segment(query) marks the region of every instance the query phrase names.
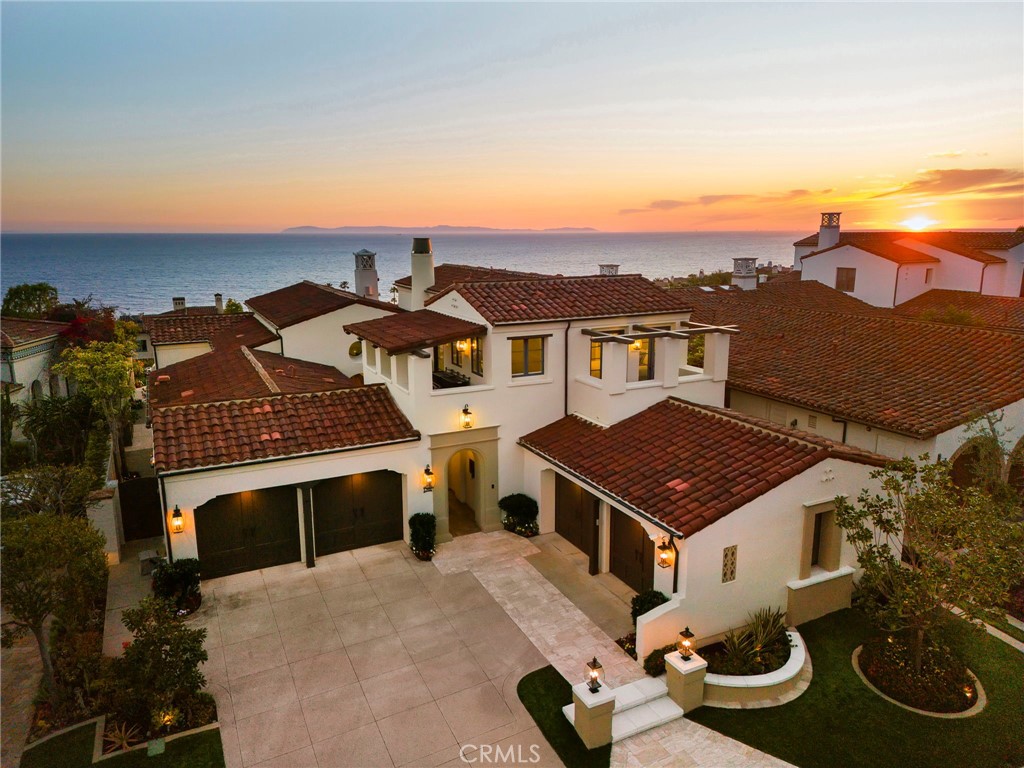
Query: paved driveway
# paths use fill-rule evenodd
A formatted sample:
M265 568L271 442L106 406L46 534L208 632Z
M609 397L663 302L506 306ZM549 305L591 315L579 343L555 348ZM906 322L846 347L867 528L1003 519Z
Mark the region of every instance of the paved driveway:
M523 675L548 663L470 570L444 574L432 563L417 562L402 542L319 558L314 570L295 564L204 582L204 604L191 623L207 627L210 659L204 670L217 702L227 766L339 767L344 766L464 765L459 749L472 761L477 745L521 746L527 759L536 744L543 765L561 765L518 699L515 686Z

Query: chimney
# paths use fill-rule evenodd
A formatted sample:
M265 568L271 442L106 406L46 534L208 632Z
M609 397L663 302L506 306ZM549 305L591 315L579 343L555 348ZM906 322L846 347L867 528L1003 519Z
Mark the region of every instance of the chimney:
M173 309L175 311L184 311L186 308L186 301L185 297L172 297Z
M618 275L619 268L619 264L599 264L599 275Z
M821 222L819 230L818 242L816 250L820 251L838 244L840 236L840 212L830 212L826 213L821 213Z
M214 296L215 305L217 314L223 314L224 312L223 298L221 293L215 293Z
M373 299L379 299L378 280L378 275L375 265L375 253L364 248L353 254L355 259L354 286L357 295Z
M731 278L732 285L742 290L755 290L757 286L756 257L733 257L734 269Z
M434 283L434 260L430 238L413 238L411 258L412 266L411 308L414 310L423 308L427 296L426 292Z

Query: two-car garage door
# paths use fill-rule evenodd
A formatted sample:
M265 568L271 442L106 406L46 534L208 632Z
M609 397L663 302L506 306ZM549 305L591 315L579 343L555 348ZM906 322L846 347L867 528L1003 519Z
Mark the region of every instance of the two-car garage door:
M298 497L299 490L295 485L242 492L218 497L195 509L197 545L203 578L211 578L298 561L301 557ZM316 484L312 490L315 550L316 556L403 539L402 475L389 471L379 471L329 479Z

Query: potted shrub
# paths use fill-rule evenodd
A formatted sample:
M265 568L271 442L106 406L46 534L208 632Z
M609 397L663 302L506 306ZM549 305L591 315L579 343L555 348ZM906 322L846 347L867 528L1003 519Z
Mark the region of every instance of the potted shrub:
M202 598L200 588L200 564L196 558L182 558L171 562L162 562L154 568L152 575L152 588L156 597L171 602L179 615L191 614L201 606Z
M424 561L430 561L435 552L436 518L432 513L416 513L410 519L410 548L417 558Z
M502 522L506 530L527 538L537 535L539 531L539 526L537 521L539 509L536 501L526 494L516 493L504 497L499 500L498 504L503 513Z

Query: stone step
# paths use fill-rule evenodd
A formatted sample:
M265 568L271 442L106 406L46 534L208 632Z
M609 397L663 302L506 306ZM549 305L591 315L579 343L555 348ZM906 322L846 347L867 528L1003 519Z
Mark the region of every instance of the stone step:
M616 742L663 724L682 717L685 712L667 696L665 685L663 681L648 678L637 682L649 684L625 692L621 700L618 692L631 686L625 686L615 691L616 705L612 717L612 741ZM570 722L574 724L575 704L568 704L563 709L563 713ZM655 695L656 687L649 683L661 682L661 693ZM635 698L638 694L650 697L642 700Z

